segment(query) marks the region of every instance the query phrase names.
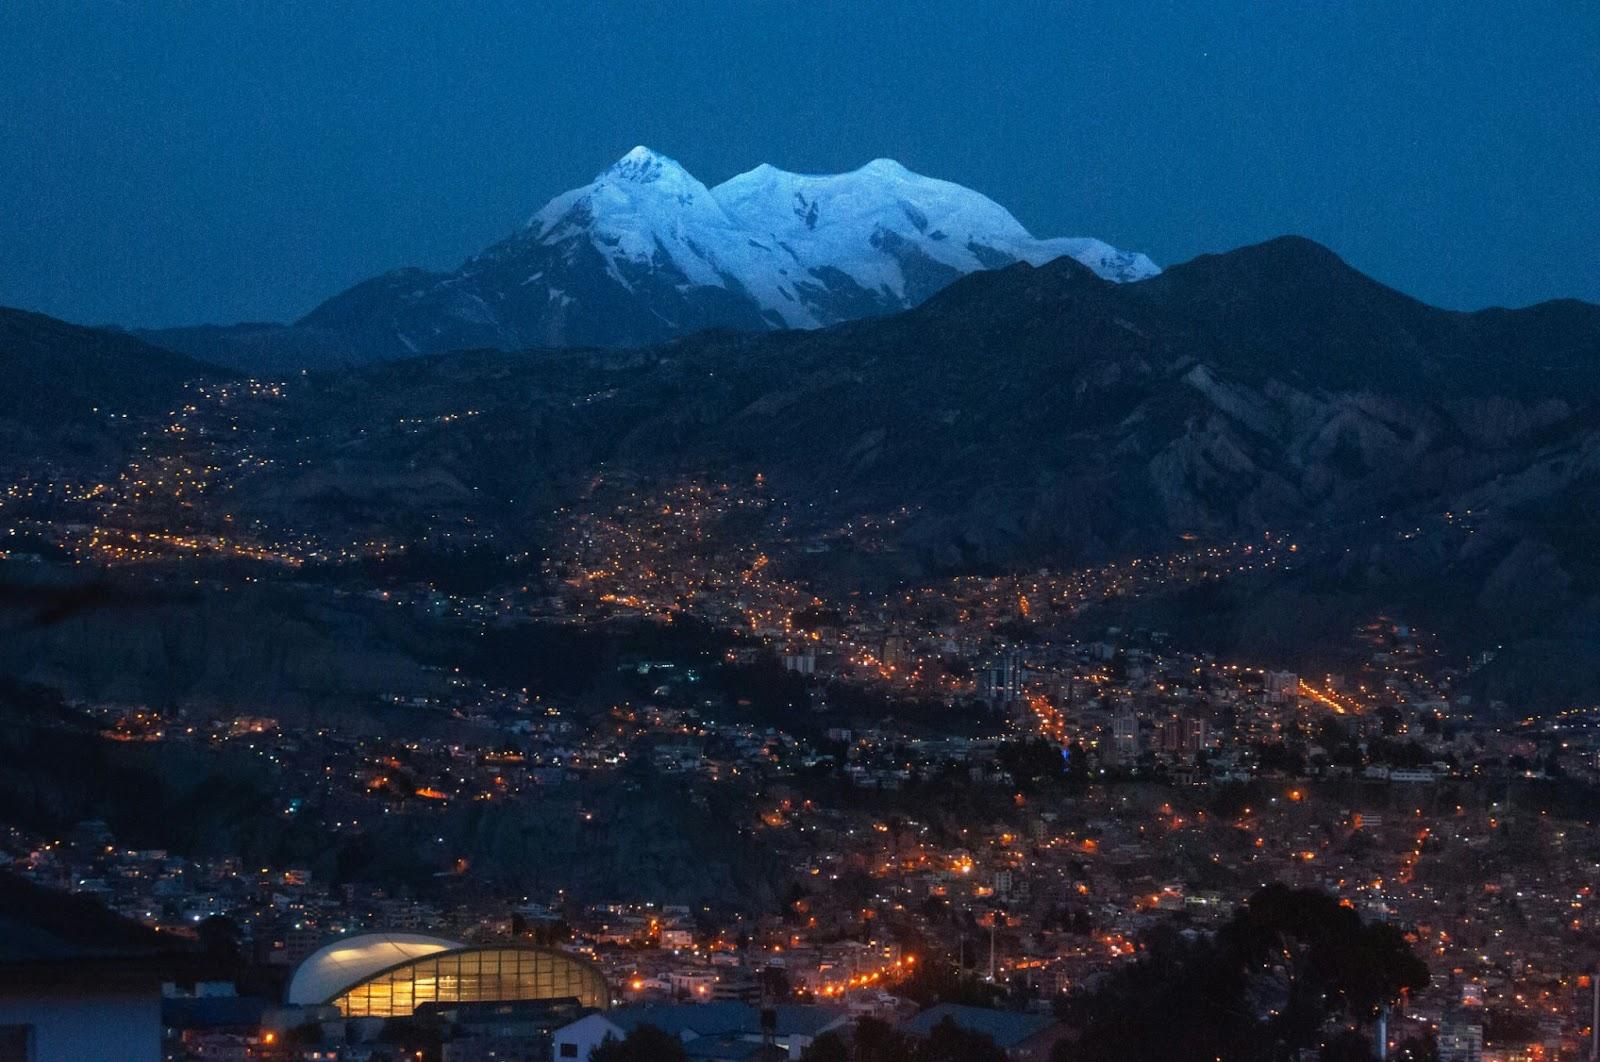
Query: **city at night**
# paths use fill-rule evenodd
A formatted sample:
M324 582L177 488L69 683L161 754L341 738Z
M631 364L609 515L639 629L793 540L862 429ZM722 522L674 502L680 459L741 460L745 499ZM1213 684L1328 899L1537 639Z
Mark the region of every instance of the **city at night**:
M285 3L0 3L0 1062L1598 1062L1600 1017L1600 10L1586 2L1514 4L645 0Z

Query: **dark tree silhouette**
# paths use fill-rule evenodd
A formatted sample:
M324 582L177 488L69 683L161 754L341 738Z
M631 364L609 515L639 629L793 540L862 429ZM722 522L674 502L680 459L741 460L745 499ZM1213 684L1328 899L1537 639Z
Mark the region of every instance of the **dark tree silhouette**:
M1381 1008L1427 985L1427 966L1411 952L1399 930L1387 924L1364 924L1356 912L1321 891L1273 885L1258 891L1214 937L1188 935L1169 929L1151 936L1141 961L1107 978L1096 990L1069 999L1066 1016L1082 1033L1077 1041L1059 1045L1053 1057L1058 1062L1111 1058L1141 1062L1190 1057L1277 1060L1309 1049L1342 1058L1352 1042L1347 1030L1366 1036Z
M640 1025L620 1041L609 1037L592 1051L589 1062L683 1062L687 1057L681 1041L675 1036L651 1025Z
M933 1028L926 1039L918 1044L912 1056L914 1062L1006 1062L1007 1055L989 1036L962 1028L947 1016Z
M807 1062L1006 1062L1007 1055L989 1036L963 1028L947 1017L932 1029L926 1039L908 1035L878 1019L864 1018L857 1022L852 1037L847 1038L837 1033L828 1033L818 1037L802 1057Z

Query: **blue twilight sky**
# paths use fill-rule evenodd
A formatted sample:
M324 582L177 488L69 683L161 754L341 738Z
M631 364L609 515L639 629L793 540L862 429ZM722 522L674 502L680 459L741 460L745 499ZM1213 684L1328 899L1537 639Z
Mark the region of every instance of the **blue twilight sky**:
M1468 308L1570 295L1600 301L1600 4L1590 0L1040 0L456 0L192 0L0 0L0 301L82 321L149 325L296 317L351 282L405 263L447 268L522 222L550 195L583 182L638 142L675 157L709 185L763 161L796 171L841 171L882 155L990 194L1038 235L1094 235L1168 263L1293 231L1319 239L1374 276L1437 304Z

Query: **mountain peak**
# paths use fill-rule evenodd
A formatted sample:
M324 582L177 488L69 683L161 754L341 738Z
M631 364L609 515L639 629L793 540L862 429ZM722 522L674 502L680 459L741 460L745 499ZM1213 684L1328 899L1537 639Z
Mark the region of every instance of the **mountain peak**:
M1227 253L1241 260L1253 260L1303 263L1323 267L1337 267L1350 268L1337 253L1328 247L1308 237L1297 234L1286 234L1252 245L1247 245Z
M689 178L688 172L676 161L645 146L639 144L601 174L598 179L611 179L638 184L648 184L671 178Z
M1277 296L1297 285L1306 288L1306 296L1320 299L1347 300L1357 291L1364 297L1381 293L1410 302L1415 301L1381 284L1357 270L1329 248L1303 235L1283 235L1260 243L1213 254L1202 255L1169 271L1174 278L1154 285L1182 287L1196 284L1273 292Z
M674 160L640 144L597 175L591 183L553 197L518 232L474 257L446 278L404 276L357 288L307 318L333 332L335 318L407 353L449 346L519 344L631 345L665 339L710 326L745 329L810 328L912 307L960 276L1024 261L1036 265L1067 255L1109 280L1131 280L1158 272L1149 260L1086 238L1035 239L1005 208L970 188L913 173L891 158L877 158L845 174L801 174L764 164L709 189Z
M859 171L883 176L899 178L918 176L894 159L880 157L872 160L860 167Z

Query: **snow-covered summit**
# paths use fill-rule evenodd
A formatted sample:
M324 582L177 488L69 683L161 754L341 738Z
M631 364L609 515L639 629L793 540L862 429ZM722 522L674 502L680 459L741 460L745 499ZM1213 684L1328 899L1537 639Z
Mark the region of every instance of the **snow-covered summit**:
M1004 208L981 194L954 183L918 175L891 159L876 159L849 173L830 175L795 174L764 164L709 189L674 160L640 145L598 175L590 184L556 197L533 217L524 236L547 247L582 238L605 260L607 275L632 290L640 267L672 273L676 282L741 290L754 298L764 318L776 326L815 327L855 315L841 308L841 302L878 304L878 311L912 306L959 275L1025 260L1035 264L1070 255L1107 279L1126 282L1158 272L1147 256L1125 253L1090 238L1036 239Z
M524 235L545 246L555 246L576 238L587 242L605 259L610 277L627 287L631 287L624 264L652 264L663 251L684 273L685 280L690 284L723 286L726 282L719 269L697 246L703 244L720 244L734 238L733 226L708 189L675 161L641 146L635 148L585 186L556 196L533 216Z
M867 289L887 292L902 300L919 301L932 291L924 291L928 270L964 274L1024 260L1036 265L1061 256L1073 256L1107 279L1126 282L1159 272L1146 256L1121 252L1097 240L1078 238L1036 240L1006 209L981 194L954 183L916 174L893 160L877 159L854 171L836 175L796 175L765 164L713 188L711 194L739 227L776 238L810 269L839 268Z
M647 147L640 145L632 149L604 172L600 177L644 184L660 181L664 177L671 179L692 179L676 161L656 153Z
M1135 281L1159 272L1149 259L1086 237L1036 239L1002 205L961 185L916 174L891 159L876 159L849 173L822 175L792 173L764 164L710 189L672 159L640 145L595 176L591 183L556 196L535 213L524 228L447 275L358 286L315 311L315 323L325 327L355 317L363 329L385 327L406 350L446 349L449 345L627 345L652 342L711 326L740 329L809 328L910 308L965 274L1024 261L1036 264L1068 255L1110 281Z

